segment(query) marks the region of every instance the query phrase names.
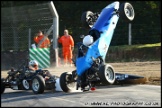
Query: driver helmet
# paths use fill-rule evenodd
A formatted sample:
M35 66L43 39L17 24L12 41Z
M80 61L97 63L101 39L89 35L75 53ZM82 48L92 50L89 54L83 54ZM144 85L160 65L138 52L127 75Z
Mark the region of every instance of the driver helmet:
M29 66L36 67L34 66L38 66L38 62L36 60L32 60L29 62Z
M84 37L83 40L83 44L86 46L90 46L93 42L93 37L90 35L88 35Z

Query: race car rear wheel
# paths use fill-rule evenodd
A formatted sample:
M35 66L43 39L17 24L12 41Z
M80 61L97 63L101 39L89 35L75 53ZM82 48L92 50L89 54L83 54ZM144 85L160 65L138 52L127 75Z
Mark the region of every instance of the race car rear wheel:
M36 94L40 94L44 93L45 86L45 82L43 77L40 75L36 75L32 80L32 91Z
M112 66L108 64L104 65L102 65L99 70L99 74L100 80L102 84L113 84L115 81L115 74L114 70Z
M92 27L94 24L93 12L89 11L87 11L83 13L81 17L81 21L83 26L84 27L88 29Z
M61 89L65 92L70 92L76 88L76 82L74 82L72 78L72 74L67 72L65 72L61 74L60 79L60 85Z
M1 94L3 94L5 90L5 82L2 82L5 80L1 78Z
M135 15L134 9L132 5L130 3L126 2L125 2L121 4L119 8L119 14L122 19L126 21L132 21L134 19Z

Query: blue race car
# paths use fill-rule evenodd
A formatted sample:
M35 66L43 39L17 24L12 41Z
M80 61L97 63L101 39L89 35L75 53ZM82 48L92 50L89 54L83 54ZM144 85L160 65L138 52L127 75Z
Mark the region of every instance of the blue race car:
M76 45L78 45L78 53L75 61L74 62L76 68L77 69L71 72L65 72L61 74L60 79L60 86L64 92L69 92L73 89L75 88L77 89L81 88L82 91L91 90L89 89L93 90L96 85L101 84L114 84L116 80L116 75L112 66L108 64L105 63L105 58L111 41L114 33L114 31L118 22L119 18L121 18L125 20L131 21L133 20L135 15L134 10L131 4L127 2L120 4L121 3L117 1L108 5L104 8L102 9L101 13L94 13L90 11L87 11L83 13L81 19L83 26L90 29L89 34L83 37L83 42L80 42Z

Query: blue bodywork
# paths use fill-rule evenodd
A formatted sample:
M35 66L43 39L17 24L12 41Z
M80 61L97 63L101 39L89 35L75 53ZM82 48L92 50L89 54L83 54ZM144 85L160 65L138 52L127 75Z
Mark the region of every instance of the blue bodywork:
M99 33L99 35L97 39L91 46L89 46L88 50L85 56L80 57L76 59L76 64L77 74L80 76L88 69L92 66L93 62L92 57L95 58L97 58L101 56L104 61L111 41L113 36L114 30L118 21L119 17L118 12L117 12L119 8L119 2L114 2L108 5L101 11L100 15L97 20L93 26L90 30L89 33L92 31L98 31Z

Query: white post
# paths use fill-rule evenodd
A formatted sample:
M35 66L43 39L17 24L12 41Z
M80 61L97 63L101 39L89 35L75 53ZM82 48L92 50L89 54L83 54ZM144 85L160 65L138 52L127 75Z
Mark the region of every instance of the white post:
M129 23L128 34L128 45L132 45L132 41L131 43L132 40L131 31L131 23Z
M52 1L49 3L49 7L53 16L53 48L55 52L55 57L56 67L58 67L58 43L57 38L58 40L58 36L59 32L58 34L59 30L59 17L57 13L56 9Z

